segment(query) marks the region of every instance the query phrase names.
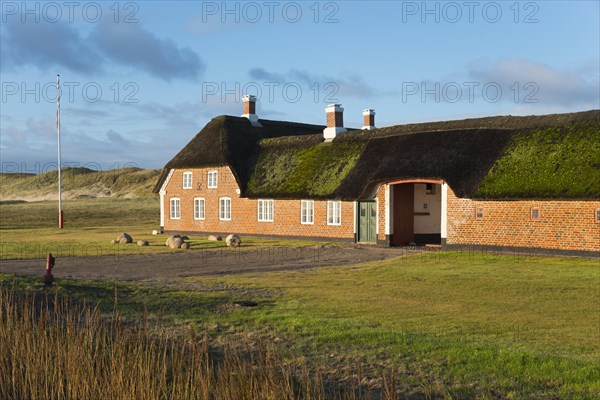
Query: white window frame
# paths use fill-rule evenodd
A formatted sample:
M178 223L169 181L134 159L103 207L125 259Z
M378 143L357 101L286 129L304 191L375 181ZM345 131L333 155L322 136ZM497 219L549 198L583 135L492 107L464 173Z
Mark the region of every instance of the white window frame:
M184 172L183 174L182 185L183 189L192 189L193 182L192 181L193 177L192 172Z
M169 215L171 220L180 220L181 218L181 203L180 198L174 197L170 199L170 211Z
M208 171L207 178L207 188L212 189L217 188L218 186L218 171L214 170L210 170L212 171Z
M327 225L334 226L341 226L341 201L327 201Z
M219 220L224 221L231 221L232 209L231 197L220 197L219 200ZM223 209L225 203L226 205L227 201L229 205L229 209ZM227 216L227 212L228 210L228 215Z
M300 221L302 225L313 225L314 223L314 200L301 200L301 210Z
M194 198L194 220L205 220L205 202L206 204L205 198ZM201 208L200 206L201 203Z
M257 214L257 218L259 222L274 222L274 200L270 199L259 199L258 201Z

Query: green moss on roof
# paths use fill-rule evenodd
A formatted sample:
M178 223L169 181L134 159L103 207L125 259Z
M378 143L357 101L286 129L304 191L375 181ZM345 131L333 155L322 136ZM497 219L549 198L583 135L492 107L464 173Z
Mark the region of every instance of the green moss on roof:
M365 147L366 142L339 142L312 144L308 146L289 146L290 139L282 138L276 140L283 146L268 146L272 143L266 142L248 186L248 195L254 197L275 193L282 197L301 197L320 198L334 196L338 188L356 164Z
M476 191L474 197L481 198L600 198L600 122L590 122L567 127L555 127L515 133L505 154L496 161L485 177Z
M600 109L577 113L519 117L505 116L393 126L369 131L348 131L329 143L323 143L323 126L260 119L262 127L253 127L245 117L220 116L213 119L166 165L154 190L159 191L171 168L194 168L229 165L240 187L242 197L289 198L338 198L346 200L371 198L380 183L409 179L444 179L460 198L600 198Z

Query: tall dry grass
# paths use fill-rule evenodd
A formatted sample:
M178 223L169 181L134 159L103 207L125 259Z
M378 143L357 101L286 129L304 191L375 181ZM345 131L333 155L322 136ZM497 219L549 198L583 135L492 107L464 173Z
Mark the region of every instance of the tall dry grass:
M254 345L249 342L238 346L226 346L216 353L212 350L206 337L198 339L192 331L187 340L169 338L163 333L156 333L145 318L139 324L125 324L115 310L111 318L102 318L98 310L57 295L37 296L9 288L0 288L0 399L7 399L267 399L291 399L352 398L363 397L355 385L342 390L327 390L320 374L312 372L307 368L287 363L272 350L260 343ZM395 393L387 386L384 397L395 398Z

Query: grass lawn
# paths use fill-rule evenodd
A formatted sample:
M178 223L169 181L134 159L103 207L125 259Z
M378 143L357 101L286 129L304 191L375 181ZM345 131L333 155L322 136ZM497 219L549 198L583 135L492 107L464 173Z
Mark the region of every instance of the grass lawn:
M58 257L69 257L125 254L141 254L186 251L178 249L170 249L165 246L167 235L151 235L152 230L159 228L159 199L101 198L103 199L72 200L64 202L64 230L58 230L58 202L52 201L21 203L0 203L0 259L20 259L45 258L49 252ZM255 248L259 246L275 246L288 245L299 246L312 245L317 243L303 240L293 241L257 239L244 237L242 248ZM226 247L224 241L214 242L198 236L190 236L191 251ZM127 232L133 237L134 243L126 245L114 245L109 242L123 232ZM140 239L148 240L149 247L138 247L135 242Z
M157 316L176 334L191 325L223 341L234 340L249 332L272 339L291 358L302 359L312 367L334 375L342 371L358 371L377 382L383 371L394 370L403 397L502 398L599 398L600 391L600 264L594 260L501 256L461 253L424 253L390 260L344 267L200 278L182 278L178 285L166 287L150 282L136 284L117 282L58 281L57 290L93 303L98 302L108 313L113 307L113 295L117 288L119 309L132 319L146 308L151 316ZM38 279L19 278L15 281L18 286L42 290ZM253 300L260 304L254 308L237 308L231 303L238 300ZM4 275L4 284L10 285L14 278Z
M185 335L191 325L198 332L206 332L218 342L237 342L241 336L265 337L292 361L306 364L328 376L363 376L365 385L381 385L383 373L393 373L403 398L571 398L600 399L600 261L596 260L495 255L468 253L429 252L377 262L313 269L221 276L180 278L167 286L159 281L138 282L58 280L53 289L98 307L110 315L117 292L117 307L131 323L140 320L144 312L175 336ZM152 237L151 230L158 228L158 199L97 199L65 202L65 230L56 229L56 202L0 204L0 242L2 259L44 257L48 251L71 251L73 255L86 255L85 251L156 252L173 251L164 246L165 235ZM0 273L0 284L43 292L39 277L15 277ZM137 239L150 239L151 246L141 249L134 245L110 245L110 240L124 230ZM244 238L244 246L298 246L311 242ZM192 237L192 249L224 245ZM241 300L258 301L258 307L236 307L232 303Z

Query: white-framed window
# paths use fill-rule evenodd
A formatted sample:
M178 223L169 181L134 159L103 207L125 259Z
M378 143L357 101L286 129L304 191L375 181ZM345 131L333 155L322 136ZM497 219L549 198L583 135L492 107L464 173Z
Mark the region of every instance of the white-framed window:
M215 170L208 172L207 183L207 188L217 188L218 186L218 172Z
M195 198L194 201L194 219L197 220L204 220L205 218L205 199L203 198Z
M231 220L231 198L227 197L223 197L219 199L219 218L220 220L229 221Z
M258 222L274 222L274 200L264 200L258 199Z
M171 198L170 201L170 219L179 219L181 218L180 211L180 199L178 198Z
M183 189L191 189L192 187L192 172L184 172L183 175Z
M301 200L301 224L314 224L314 201L312 200Z
M337 226L341 225L341 201L327 201L327 224L330 225L337 225Z

